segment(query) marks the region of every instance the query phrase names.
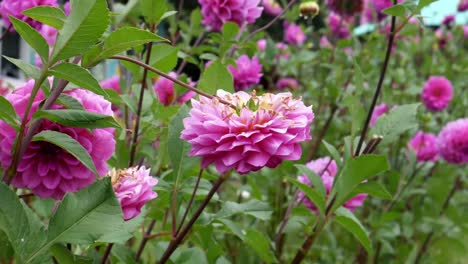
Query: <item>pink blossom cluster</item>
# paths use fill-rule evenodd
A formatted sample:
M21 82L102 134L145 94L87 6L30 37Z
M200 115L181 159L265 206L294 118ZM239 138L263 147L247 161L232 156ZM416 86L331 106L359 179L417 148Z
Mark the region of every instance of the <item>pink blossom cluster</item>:
M159 195L151 189L158 183L158 180L150 175L150 169L147 169L143 166L139 168L133 167L123 170L115 170L111 171L110 175L112 179L112 184L117 198L120 202L124 217L124 220L127 221L139 215L143 206L150 201L154 199Z
M192 91L187 91L179 96L176 93L174 86L174 82L164 77L160 77L153 83L153 88L158 97L158 100L165 106L170 106L174 101L179 105L183 104L190 99L196 95L196 93ZM179 76L174 72L170 72L168 75L171 77L176 78ZM192 86L196 85L190 81L190 85Z
M306 36L300 26L293 23L285 23L284 25L285 29L284 34L284 41L292 45L298 46L302 45L305 41L306 40Z
M350 32L348 27L348 23L349 23L347 19L333 12L331 12L328 17L328 23L331 31L336 38L340 39L349 38L350 36Z
M364 4L364 0L326 0L328 7L331 11L336 13L342 16L353 16L353 15L361 13L363 10Z
M274 0L262 0L262 5L266 14L273 16L277 16L282 13L283 10L279 4Z
M305 165L320 177L326 189L327 196L328 196L332 188L334 180L338 170L336 162L329 157L324 157L309 162ZM367 195L368 194L358 194L349 200L345 202L343 206L349 210L354 211L358 207L362 206ZM303 192L298 192L298 200L302 202L307 208L317 213L318 213L318 210L314 203L309 199L306 196ZM298 176L298 181L302 183L307 185L312 186L312 185L309 179L306 175Z
M260 0L198 0L201 6L201 11L203 18L203 24L216 31L220 31L224 23L229 22L233 22L237 24L241 27L245 25L254 23L256 19L260 17L263 9L263 7L259 7Z
M437 136L431 133L426 133L419 130L408 143L408 148L412 150L416 155L417 161L421 162L432 161L436 161L438 158L437 140Z
M439 151L439 153L443 159L450 163L457 164L468 164L468 118L460 118L445 125L445 126L441 131L438 136L437 144Z
M31 189L33 193L42 198L49 198L60 199L68 192L74 192L91 184L95 178L95 174L88 169L77 159L66 151L51 143L42 141L31 142L18 166L17 173L13 179L12 183L14 187ZM114 128L95 129L91 131L87 129L64 126L44 119L37 132L49 130L64 133L77 141L86 149L93 161L100 176L106 175L108 171L106 162L112 155L115 149ZM88 91L80 89L75 89L64 92L65 94L74 98L83 105L87 111L112 116L111 104L102 97ZM0 120L0 162L3 168L7 168L11 165L12 159L11 151L13 147L17 131L4 122ZM21 86L17 87L12 93L6 96L20 117L24 116L27 103L35 82L31 80ZM28 120L32 118L33 114L46 97L40 89L35 99ZM64 107L55 104L52 109L59 109Z
M294 99L290 93L272 94L268 93L258 96L254 93L249 94L242 91L232 94L218 89L217 97L231 103L235 108L222 103L216 98L212 99L201 97L199 101L192 99L192 108L189 116L183 120L184 128L180 137L189 142L192 147L189 155L201 157L203 169L209 165L214 164L218 172L223 173L233 169L242 174L259 170L265 166L274 168L280 164L282 160L296 160L300 158L302 153L300 143L311 139L310 132L310 126L314 117L311 106L307 107L301 100Z
M233 77L234 81L234 87L236 91L247 90L253 85L259 84L261 77L264 75L260 72L262 71L262 66L259 62L257 56L255 56L251 59L246 55L241 55L236 61L236 66L229 65L227 68L231 73Z
M0 14L2 18L4 26L9 29L11 22L9 16L14 17L27 23L36 29L40 29L42 25L41 23L26 16L22 12L28 9L38 6L57 6L57 0L4 0L0 2ZM10 31L14 31L14 29L10 27Z
M391 0L365 0L364 6L363 17L363 22L367 23L372 22L379 22L383 20L387 15L382 12L383 10L392 6L393 6L393 1ZM401 3L402 1L403 0L399 0L396 2Z
M298 81L294 78L289 77L286 77L279 79L276 84L277 87L282 90L286 89L290 89L293 90L298 88L299 86L299 85Z
M443 76L430 76L424 85L421 95L421 100L428 110L436 112L444 110L449 104L453 97L453 88L451 82Z

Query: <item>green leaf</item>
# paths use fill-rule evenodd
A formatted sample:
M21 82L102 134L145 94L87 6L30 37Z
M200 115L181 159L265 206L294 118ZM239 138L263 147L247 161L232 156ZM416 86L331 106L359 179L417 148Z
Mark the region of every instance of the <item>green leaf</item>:
M62 29L60 30L50 59L52 65L53 64L60 60L68 59L68 58L81 55L85 52L98 41L109 25L109 12L106 0L76 0L71 2L71 15L66 19Z
M10 258L14 257L14 253L15 253L5 232L2 231L2 229L0 229L0 262L4 261L6 264L6 260L10 259Z
M54 244L56 245L51 246L49 250L55 258L56 259L58 263L67 264L89 264L93 263L93 259L89 258L86 257L73 255L68 248L63 245L59 244Z
M403 133L418 126L417 116L417 108L421 104L418 103L414 104L401 105L389 111L389 113L385 114L378 119L374 128L370 132L371 135L379 135L383 136L383 139L379 146L393 142Z
M41 74L41 72L39 68L22 60L17 59L5 56L4 54L3 57L15 65L20 69L28 76L36 80L37 80L40 78Z
M325 197L326 191L326 189L320 176L306 166L304 165L298 164L293 165L296 167L301 175L306 175L307 177L310 181L313 186L313 188L316 188L319 193L320 194Z
M81 110L85 110L83 106L78 100L71 96L65 94L61 94L56 101L56 103L61 105L69 109Z
M38 53L42 60L44 64L49 61L49 47L46 41L43 36L28 24L12 16L8 16L11 22L15 29L26 42Z
M174 257L170 259L172 260L173 258L173 263L182 264L193 264L191 263L203 264L208 263L208 261L204 250L203 250L198 247L192 247L185 249L181 249L181 253Z
M37 119L44 118L49 120L66 126L92 129L99 128L106 128L110 127L119 128L120 126L115 120L112 116L109 116L91 112L85 110L65 109L58 110L40 110L34 113L33 118Z
M141 11L147 23L158 23L161 18L167 10L167 8L165 0L140 0L140 5Z
M314 205L316 206L320 213L320 214L324 215L325 211L325 195L320 194L320 192L314 188L300 182L295 179L291 178L287 178L287 180L294 184L296 186L305 194L307 198L311 200Z
M224 23L222 27L222 34L224 38L226 41L231 40L235 38L239 30L239 26L236 23L232 22L226 22L228 23Z
M243 214L252 216L258 219L266 221L270 219L272 211L268 203L253 199L252 199L244 203L240 203L232 202L228 201L224 203L221 210L217 212L214 216L215 219L225 218L230 217L237 214Z
M148 31L133 27L125 27L116 30L109 35L105 41L103 45L98 45L94 47L88 52L84 56L82 66L87 67L92 66L107 58L125 51L129 49L149 42L164 41L168 41L168 40Z
M253 229L249 229L246 234L244 238L244 242L248 245L259 255L261 259L267 263L271 263L276 262L276 259L273 253L270 249L270 239L266 238L268 237L262 233L258 231Z
M336 193L336 200L334 204L333 208L337 208L343 204L346 200L350 193L354 191L355 188L365 180L389 169L389 165L386 157L382 155L361 155L361 156L347 160L342 172L338 177L334 185L332 193Z
M1 108L0 115L0 120L2 120L13 128L18 131L19 130L20 122L19 118L10 102L4 97L0 95L0 110Z
M21 13L35 20L59 30L61 30L67 17L62 9L50 6L37 6L26 10Z
M180 139L181 132L184 128L182 120L187 117L189 112L188 107L184 105L180 109L176 115L171 119L168 129L168 138L167 145L168 153L171 163L173 170L174 180L176 187L180 183L181 179L186 171L195 165L198 159L187 156L190 149L190 144L184 140Z
M335 211L336 215L332 220L337 223L343 227L348 231L353 234L356 238L364 247L370 255L372 251L372 245L367 232L358 219L350 211L342 207Z
M417 9L420 10L425 7L429 5L434 2L439 1L437 0L419 0L418 2Z
M354 139L354 135L356 135L361 128L361 126L364 121L366 116L366 112L363 107L357 96L349 94L343 101L343 102L348 108L351 114L352 121L351 124L351 135Z
M78 65L66 62L64 62L50 69L49 73L54 76L64 79L78 86L88 90L92 92L105 97L108 98L108 95L104 89L102 89L98 82L90 72L86 69Z
M166 73L174 69L177 63L177 58L178 50L179 49L167 44L160 44L153 46L152 52L150 60L150 64L151 66L160 70ZM157 76L155 73L149 72L149 77Z
M68 135L60 132L48 130L44 130L32 137L32 141L43 141L48 142L57 146L65 150L79 160L83 165L89 169L98 176L94 163L89 154L83 146L77 141Z
M406 9L404 5L402 4L398 4L391 7L387 8L382 11L382 13L393 16L399 17L404 19L406 14Z
M358 185L354 190L348 197L346 200L347 200L353 197L358 194L365 193L378 198L387 199L392 199L392 196L384 186L378 182L372 181L370 182L365 182Z
M104 235L117 231L119 226L123 223L123 217L120 204L116 197L112 186L110 177L106 177L102 180L98 180L93 184L75 193L67 193L59 205L55 213L50 220L48 231L48 237L47 242L37 249L35 253L38 254L47 249L56 243L64 243L91 244L100 239ZM36 257L33 254L32 258Z
M327 150L330 154L334 161L337 163L338 167L341 167L342 162L341 160L341 156L336 148L332 145L327 142L328 141L322 140L322 142Z
M215 61L205 70L200 79L198 86L199 89L206 92L210 94L215 94L218 89L221 89L230 92L234 92L233 79L232 75L224 65L219 61Z

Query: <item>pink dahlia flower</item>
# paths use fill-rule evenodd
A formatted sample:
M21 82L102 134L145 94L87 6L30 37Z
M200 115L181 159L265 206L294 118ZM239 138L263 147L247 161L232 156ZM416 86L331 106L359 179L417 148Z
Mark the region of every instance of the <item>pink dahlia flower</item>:
M165 106L169 105L174 101L175 97L174 83L170 80L163 77L159 77L155 83L154 82L153 88L158 97L159 101ZM177 78L177 74L171 71L168 75L174 78Z
M417 161L421 162L430 161L435 161L438 159L437 138L435 134L429 133L425 133L419 130L408 143L408 148L414 151L416 155Z
M330 192L332 188L334 179L338 170L336 162L329 157L326 157L313 160L306 164L307 167L314 172L319 176L320 176L326 189L327 197ZM368 194L358 194L346 202L343 206L349 210L354 211L358 207L362 206L367 195ZM318 210L311 200L309 200L303 192L298 192L298 200L302 202L307 208L317 213L318 213ZM309 179L306 175L301 175L303 176L298 176L298 181L302 183L307 185L312 186L312 185Z
M438 136L438 147L440 155L444 158L447 162L455 164L464 164L468 163L468 118L463 118L450 122L442 129Z
M151 189L158 183L158 180L150 175L150 170L143 166L139 168L134 167L123 170L114 170L110 173L114 190L117 198L120 202L124 217L124 220L127 221L139 215L143 206L151 200L155 199L159 195Z
M433 111L441 111L445 109L449 104L452 99L453 95L453 89L452 85L450 81L444 77L440 76L431 76L424 85L423 90L421 94L421 98L423 103L427 108L428 110Z
M457 9L459 12L463 12L468 10L468 0L460 0L459 4L458 5Z
M12 16L27 23L36 29L40 29L42 25L41 23L28 17L22 13L25 10L38 6L57 6L57 0L4 0L0 2L0 14L3 20L4 27L9 28L11 24L11 22L8 16ZM11 28L10 31L14 31L14 28Z
M115 75L111 77L100 82L100 86L105 89L111 89L115 91L120 94L121 93L120 84L120 77L119 75Z
M326 4L327 3L330 10L342 16L352 16L356 14L361 13L363 10L364 4L364 0L326 0Z
M203 18L203 24L216 31L220 31L224 23L229 22L235 22L240 27L246 24L250 24L254 23L256 19L260 17L263 9L263 7L258 7L260 0L198 0L201 6L201 11Z
M302 30L300 26L293 23L287 23L285 26L284 40L289 44L298 46L303 44L306 40L306 36Z
M251 59L246 55L242 55L236 60L237 66L235 67L229 64L228 68L232 75L234 80L234 86L236 91L245 90L249 89L253 85L258 84L263 74L261 73L262 69L262 65L259 62L257 57L255 56Z
M389 111L389 107L384 103L381 104L375 107L371 117L370 124L371 127L374 127L378 118Z
M273 16L278 16L283 10L279 4L274 0L262 0L262 5L264 8L265 13L266 13Z
M91 184L96 176L68 152L50 143L42 141L31 142L18 166L17 174L13 179L12 184L18 188L30 188L33 193L42 198L52 198L60 200L66 192L74 192ZM37 133L46 130L57 131L68 135L80 143L89 153L100 176L106 175L108 171L106 162L113 154L115 147L114 128L93 129L91 133L88 129L81 128L67 127L44 119ZM73 89L64 93L79 101L87 111L112 116L111 104L100 96L83 89ZM17 132L4 122L0 121L0 162L4 169L11 165L12 159L11 152ZM10 101L15 109L17 114L22 118L35 81L31 80L16 89L5 98ZM28 122L45 97L40 89L32 106L32 110ZM53 109L59 109L64 107L54 104Z
M257 47L259 51L265 51L265 50L267 46L267 40L265 39L261 39L257 41Z
M298 88L299 84L297 80L293 78L286 77L278 80L277 84L276 84L278 88L283 90L284 89L288 88L293 90Z
M331 12L328 17L328 21L331 32L338 38L340 39L349 38L350 36L350 32L348 28L348 21L342 17L335 13Z
M265 94L256 97L255 93L249 94L242 91L232 94L218 89L217 96L235 105L236 109L221 103L216 99L210 99L203 97L199 101L192 99L192 108L189 116L183 120L184 128L180 137L188 142L193 146L189 155L201 157L203 169L213 162L218 172L223 173L235 168L238 173L243 174L259 170L265 166L274 168L280 164L282 160L298 160L303 152L299 143L311 139L310 126L314 117L311 106L306 107L302 101L293 99L291 93Z

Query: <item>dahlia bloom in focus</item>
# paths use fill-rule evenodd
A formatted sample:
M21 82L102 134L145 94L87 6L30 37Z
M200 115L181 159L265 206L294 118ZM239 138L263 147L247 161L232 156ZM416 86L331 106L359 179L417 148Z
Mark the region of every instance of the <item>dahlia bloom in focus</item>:
M342 16L352 16L356 14L363 12L364 0L326 0L326 2L330 10Z
M423 90L421 94L421 100L428 110L433 111L441 111L445 109L449 104L452 99L453 95L453 89L452 85L450 81L444 77L440 76L431 76L424 85Z
M450 122L442 129L438 136L438 140L437 140L439 152L443 159L450 163L457 164L468 164L468 118L462 118L457 120Z
M375 107L371 117L370 124L371 127L374 127L378 118L389 111L389 107L384 103L381 104Z
M262 0L262 5L264 8L265 13L269 14L270 15L275 16L280 15L283 10L279 4L274 0Z
M201 6L201 11L203 18L203 24L216 31L220 31L224 23L229 22L233 22L237 24L241 27L246 24L250 24L254 23L256 19L260 17L263 9L263 7L258 7L260 0L198 0Z
M338 14L331 12L328 17L328 21L331 32L338 38L340 39L349 38L350 36L350 32L348 28L348 22L343 18L338 15Z
M218 89L217 96L236 106L236 109L221 103L216 98L210 99L201 96L200 101L192 99L192 108L189 116L183 120L184 128L181 134L181 138L189 142L192 148L189 155L201 157L201 167L204 168L213 163L220 174L235 169L238 173L243 174L259 170L264 167L274 168L280 164L282 160L296 160L300 158L302 153L300 143L311 139L310 132L310 126L314 117L311 106L306 107L302 101L294 99L290 93L271 94L267 93L257 97L255 93L249 94L242 91L232 94Z
M95 180L95 175L73 156L66 151L50 143L42 141L31 142L18 166L17 173L11 184L18 188L30 188L34 194L42 198L52 198L59 200L68 192L74 192L91 184ZM88 129L64 126L44 119L37 133L46 130L50 130L65 133L77 141L87 150L93 161L100 176L106 175L108 171L106 162L112 155L115 149L114 128L93 129L90 133ZM111 104L102 97L86 90L74 89L65 92L65 94L74 98L81 103L87 111L112 116ZM12 162L11 152L17 132L11 127L0 120L0 162L3 168L7 168ZM6 97L12 104L18 115L22 118L35 81L31 80L16 89ZM44 93L40 89L32 105L32 109L28 121L45 98ZM62 109L61 105L54 105L52 109Z
M127 221L139 215L143 206L148 202L158 196L152 189L158 182L158 180L150 175L150 170L143 166L139 168L134 167L123 170L113 170L110 174L112 180L112 184L117 198L120 202L124 217L124 220Z
M33 27L33 28L40 29L42 25L41 23L26 16L22 12L28 9L38 6L57 6L57 0L2 0L0 3L0 14L2 18L3 22L5 28L10 28L11 22L8 16L12 16L27 23ZM9 31L14 31L13 27Z
M257 57L255 56L250 60L247 55L242 55L236 60L237 66L235 67L231 65L227 67L231 73L233 77L234 81L234 87L236 91L245 90L249 89L253 85L258 84L263 74L261 73L262 69L262 65L259 62Z
M279 89L287 89L285 88L291 89L293 90L298 88L299 84L297 80L293 78L286 77L278 80L277 84L276 84Z
M326 189L327 197L332 189L334 179L338 170L336 162L329 157L325 157L313 160L306 164L307 167L314 172L319 176L320 176ZM367 195L368 194L358 194L346 202L345 202L343 206L351 211L353 211L358 207L362 206ZM312 201L306 197L306 195L302 192L298 192L298 200L302 202L307 208L317 213L318 213L318 209ZM306 175L301 175L303 176L298 176L298 181L302 183L307 185L312 186L312 185L309 179Z
M288 23L288 24L284 26L286 27L284 35L284 40L288 43L292 45L297 45L295 46L301 45L305 42L306 38L306 37L300 26L293 23Z
M437 138L434 134L430 133L425 133L419 130L408 143L408 148L414 151L416 155L417 161L421 162L430 161L435 161L438 159Z
M100 86L105 89L111 89L115 91L120 94L121 94L120 83L120 79L119 75L115 75L111 77L100 82Z

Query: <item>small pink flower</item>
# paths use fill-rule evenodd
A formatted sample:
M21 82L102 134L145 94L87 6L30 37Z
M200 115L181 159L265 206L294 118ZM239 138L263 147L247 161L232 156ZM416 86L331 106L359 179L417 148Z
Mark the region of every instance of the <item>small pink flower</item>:
M259 83L262 76L262 66L259 62L257 57L255 56L250 60L247 55L242 55L236 60L237 66L235 67L229 64L228 68L232 75L234 80L234 86L236 91L245 90L249 89L253 85L255 85Z
M110 173L114 190L117 198L120 202L124 217L124 220L127 221L139 215L143 206L151 200L155 199L159 195L151 189L158 183L158 180L150 175L150 169L147 169L143 166L139 168L133 167L123 170L114 170Z
M261 39L257 41L257 47L259 51L265 51L267 44L267 40L265 39Z
M444 77L440 76L431 76L424 85L423 90L421 94L421 100L428 110L436 112L444 110L449 104L452 99L453 95L453 89L452 85L450 81Z
M348 38L350 37L350 33L348 27L348 21L344 18L335 13L331 12L328 17L328 21L331 32L338 38L341 39Z
M282 90L287 88L293 90L298 88L299 84L297 80L293 78L290 78L286 77L278 80L277 84L276 84L278 88Z
M111 89L115 91L120 94L121 94L120 83L120 77L119 75L115 75L111 77L100 82L100 86L105 89Z
M42 141L36 141L30 143L18 167L16 176L13 178L12 185L18 188L27 188L41 198L53 198L60 201L66 192L74 192L91 184L95 180L95 175L73 156L66 151L50 143ZM69 127L44 120L36 133L49 130L65 133L77 141L84 147L91 157L99 175L104 176L108 173L107 161L112 155L115 149L114 128L106 128L89 130L83 128ZM65 92L65 94L74 98L83 105L87 111L112 116L111 104L102 97L86 90L74 89ZM4 169L9 167L12 161L11 152L17 132L6 123L0 120L0 163ZM6 97L12 104L18 115L22 118L34 85L34 80L31 80L18 87ZM33 114L46 97L40 89L32 105L32 109L27 121L29 122ZM53 110L64 108L58 104L53 106Z
M283 10L279 4L274 0L262 0L262 4L264 8L265 13L274 16L280 15Z
M437 139L436 135L429 133L425 133L419 130L408 143L408 148L414 151L416 155L417 161L421 162L430 161L437 161L438 158Z
M212 99L201 97L199 101L192 99L192 108L189 116L183 120L184 128L181 134L181 138L189 142L192 147L189 155L201 157L202 161L201 165L203 169L213 163L220 174L235 169L238 173L243 174L259 170L264 167L274 168L280 164L282 160L296 160L300 158L302 153L300 143L311 139L310 132L310 126L314 117L311 106L306 107L302 101L294 99L290 93L271 94L267 93L260 96L254 94L248 94L242 91L232 94L218 89L217 96L236 106L236 109L221 103L216 98Z
M371 117L370 124L371 127L374 127L378 118L389 111L389 107L384 103L381 104L375 107Z
M307 167L321 177L323 183L326 189L327 197L332 189L334 179L338 170L336 162L329 157L326 157L313 160L306 164ZM345 202L343 206L351 211L353 211L358 207L362 206L367 195L368 194L358 194L349 200ZM317 213L318 213L318 210L311 200L309 200L303 192L298 192L298 200L302 202L307 208ZM302 183L307 185L312 186L312 185L309 179L306 175L301 175L303 176L298 176L298 181Z
M383 11L383 10L392 6L393 6L393 1L391 0L366 0L364 6L363 16L364 20L365 23L374 22L379 22L383 20L387 15L381 12ZM396 2L400 3L404 0L399 0Z
M159 101L165 106L169 105L174 101L175 97L174 83L170 80L163 77L159 77L155 83L154 82L153 88L158 97ZM171 71L168 75L174 78L177 78L177 74Z
M446 124L439 134L437 142L440 155L449 163L456 164L468 164L468 118L461 118Z
M263 7L258 7L260 0L198 0L201 6L201 11L203 18L203 24L209 27L211 30L220 31L224 23L229 22L234 22L241 27L245 25L254 23L256 19L260 17L263 9Z
M441 23L442 24L448 26L452 25L455 20L455 15L451 14L453 15L449 15L445 16Z
M288 23L285 27L286 27L284 36L284 40L289 44L298 46L303 44L305 42L306 38L306 37L300 26L292 23Z
M10 89L8 85L6 84L4 80L0 79L0 96L5 96L9 94L10 93Z
M459 12L463 12L468 10L468 0L460 0L460 1L458 5L457 10Z
M42 25L41 23L26 16L22 12L28 9L38 6L57 6L57 0L4 0L0 2L0 14L3 20L4 27L9 28L11 24L11 22L8 16L12 16L27 23L36 29L40 29ZM14 28L11 28L10 31L14 31Z

